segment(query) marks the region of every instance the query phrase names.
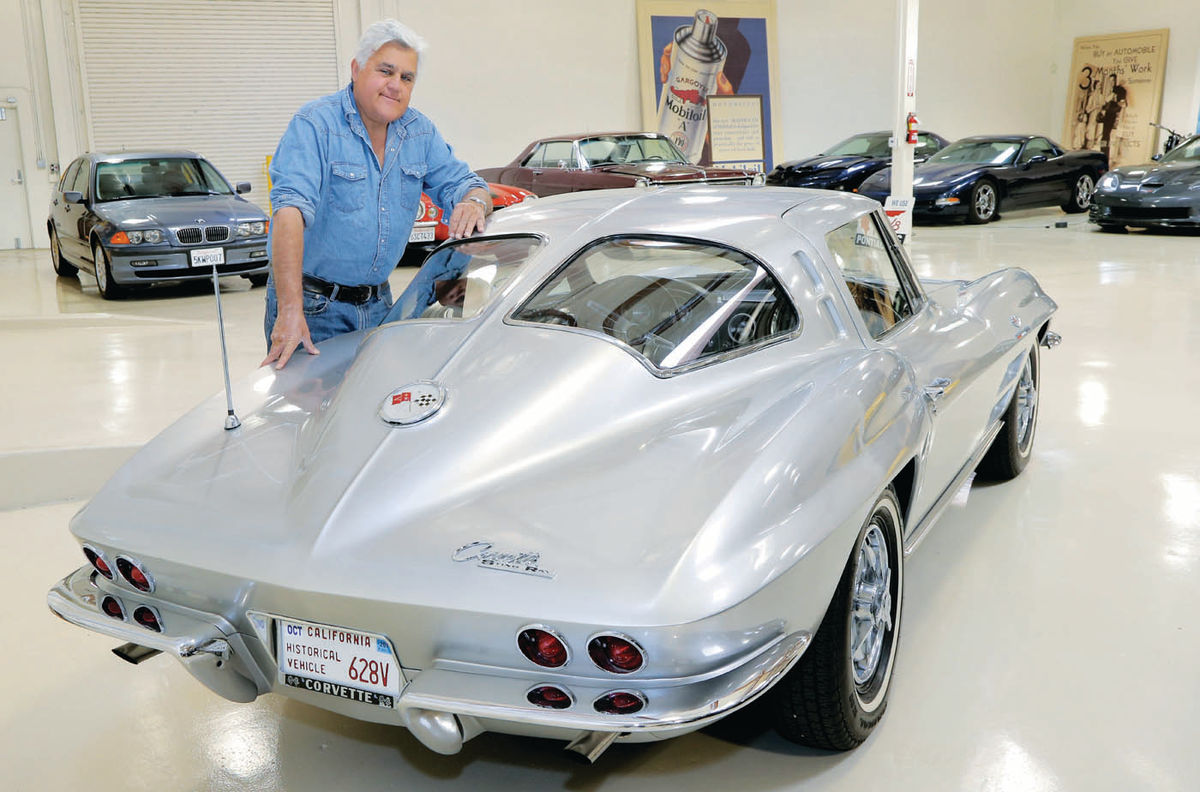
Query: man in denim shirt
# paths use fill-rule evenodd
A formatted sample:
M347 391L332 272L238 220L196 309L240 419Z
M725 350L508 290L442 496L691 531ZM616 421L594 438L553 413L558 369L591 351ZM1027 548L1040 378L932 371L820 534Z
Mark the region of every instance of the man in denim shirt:
M352 82L347 88L303 106L293 117L271 162L273 218L269 243L273 274L267 291L264 327L270 351L264 361L282 369L299 345L311 354L318 354L315 344L334 335L380 324L392 302L387 279L404 252L423 190L441 207L453 207L448 224L451 238L462 238L482 229L492 204L486 184L455 156L431 121L409 104L424 40L395 20L386 20L367 27L351 64Z

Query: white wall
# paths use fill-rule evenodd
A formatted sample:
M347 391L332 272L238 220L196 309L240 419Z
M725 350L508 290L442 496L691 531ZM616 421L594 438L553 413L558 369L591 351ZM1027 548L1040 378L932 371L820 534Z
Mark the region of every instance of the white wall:
M1200 129L1200 6L1193 0L1140 0L1132 3L1127 0L1057 0L1059 21L1056 26L1052 66L1054 73L1049 122L1053 130L1061 130L1074 38L1079 37L1165 28L1169 29L1166 66L1160 122L1185 134Z

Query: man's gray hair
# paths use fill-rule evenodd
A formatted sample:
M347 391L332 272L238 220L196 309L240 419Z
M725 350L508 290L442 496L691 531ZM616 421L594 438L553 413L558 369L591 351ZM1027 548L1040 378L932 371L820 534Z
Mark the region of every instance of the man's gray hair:
M394 19L386 19L374 23L366 28L357 46L354 57L360 67L381 47L390 42L394 42L405 48L412 50L417 54L419 63L421 54L426 47L425 40L408 27Z

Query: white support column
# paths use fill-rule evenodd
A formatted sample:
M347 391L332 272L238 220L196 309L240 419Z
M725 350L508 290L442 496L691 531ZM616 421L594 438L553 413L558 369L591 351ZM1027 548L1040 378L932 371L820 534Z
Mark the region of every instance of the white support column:
M913 159L915 144L906 143L908 114L915 113L919 0L897 0L897 47L898 59L891 173L891 195L885 208L893 226L902 241L906 240L912 233L913 182Z

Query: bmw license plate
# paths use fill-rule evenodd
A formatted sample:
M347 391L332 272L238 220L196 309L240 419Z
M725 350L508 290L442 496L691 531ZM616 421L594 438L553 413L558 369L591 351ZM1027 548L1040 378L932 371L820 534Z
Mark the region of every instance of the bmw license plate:
M290 686L354 701L390 708L394 707L402 684L401 672L390 643L385 637L356 630L282 618L277 618L277 655L281 681Z
M225 263L223 248L218 248L194 249L190 251L191 263L192 267L220 265Z
M427 228L415 228L411 231L409 242L412 243L433 242L435 238L435 227L429 227Z

